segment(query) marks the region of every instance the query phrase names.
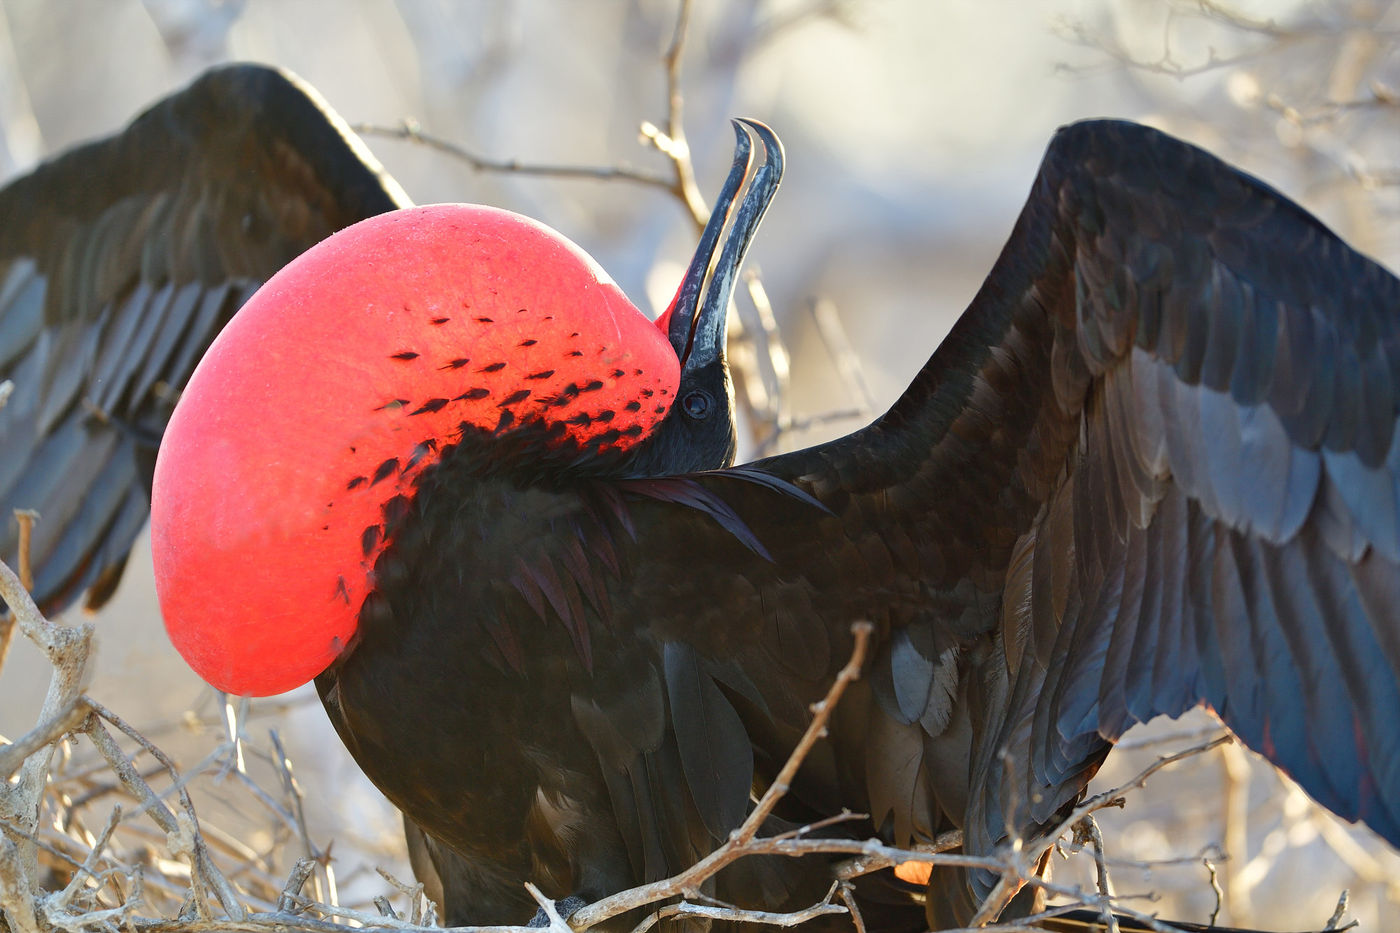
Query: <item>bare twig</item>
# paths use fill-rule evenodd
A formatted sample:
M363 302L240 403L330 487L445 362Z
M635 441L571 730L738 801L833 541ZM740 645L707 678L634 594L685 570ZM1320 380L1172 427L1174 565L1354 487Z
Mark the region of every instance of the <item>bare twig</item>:
M401 139L427 146L462 162L477 171L576 179L606 182L621 181L659 189L672 194L684 205L697 230L702 230L709 216L709 210L698 186L683 124L683 98L680 77L692 0L681 0L671 43L663 57L667 90L667 114L665 131L648 121L641 123L641 136L670 161L673 178L654 175L625 165L593 166L525 162L517 159L494 159L424 131L416 120L406 118L393 127L364 123L354 125L351 129L362 135Z
M338 902L339 898L334 871L326 854L313 843L304 810L304 795L294 775L291 762L286 754L277 731L270 730L270 739L273 745L276 765L286 796L292 801L294 824L306 856L315 860L321 871L321 876L314 879L317 898L333 904ZM325 882L325 890L320 889L322 877Z
M757 442L759 456L773 453L784 436L795 431L806 431L829 423L869 417L875 404L866 382L861 364L834 304L826 299L816 299L808 306L819 337L835 367L843 388L843 397L855 399L853 406L802 418L791 419L779 405L780 415L767 424L768 433Z
M91 879L101 884L101 880L96 873L96 868L121 818L121 808L118 806L113 808L103 829L83 863L74 873L68 884L54 901L57 907L66 908L86 879Z
M1202 857L1201 860L1208 872L1210 886L1215 896L1215 901L1208 925L1214 926L1222 908L1224 900L1224 894L1219 882L1217 870L1214 864L1209 857Z
M237 920L245 916L245 912L230 884L212 859L199 827L193 804L183 787L179 793L183 811L179 819L163 804L137 772L106 730L96 719L90 719L87 733L127 789L143 803L143 807L167 834L167 843L173 854L184 854L191 860L192 878L197 890L202 883L213 889L228 917ZM116 726L139 743L165 765L177 779L178 773L168 758L116 715L89 700L96 714ZM196 906L200 905L203 899L196 897Z
M424 905L426 901L431 908L431 902L426 898L424 885L420 882L410 885L403 882L381 867L376 867L376 873L403 895L409 899L411 906L410 921L417 924L424 924ZM426 925L433 925L430 921Z
M396 127L362 123L351 127L357 134L409 141L436 150L462 162L477 171L610 182L623 181L660 189L669 192L674 190L674 183L669 179L637 170L627 165L593 166L525 162L515 159L493 159L479 154L465 147L424 131L417 121L405 118Z
M835 866L834 873L839 879L848 880L888 867L893 867L903 861L910 861L907 851L899 851L900 861L890 861L879 853L874 857L859 856L847 860ZM947 852L961 847L963 843L963 835L961 831L954 830L940 834L933 843L916 845L912 851L923 854L935 854Z
M1345 889L1340 894L1335 908L1324 927L1324 931L1342 930L1358 925L1355 920L1343 927L1338 926L1347 911L1349 904L1349 891Z
M778 437L787 418L787 399L790 377L789 355L779 333L771 303L758 275L751 268L742 275L750 302L735 301L733 307L738 312L731 321L727 353L735 386L735 396L743 403L748 416L751 437L760 454L764 453L762 446L769 437Z
M1086 799L1053 829L1037 840L1029 843L1014 839L1002 871L1002 875L973 918L973 925L985 924L998 917L1019 889L1026 883L1033 883L1052 891L1055 887L1039 879L1035 867L1045 852L1068 830L1086 816L1110 806L1121 806L1123 794L1129 789L1142 787L1151 776L1163 768L1189 757L1201 754L1233 740L1231 736L1225 735L1169 756L1162 756L1124 784Z
M30 756L62 738L66 734L78 730L90 711L83 697L74 697L65 700L62 706L54 716L47 718L10 744L0 747L0 781L6 780L17 771Z
M702 230L709 217L708 207L698 187L683 123L684 98L681 88L681 65L683 60L692 0L680 0L676 22L671 43L663 58L667 90L667 125L664 134L649 123L642 124L642 133L656 148L671 159L674 173L674 190L688 209L698 231Z
M1247 816L1249 789L1248 782L1249 764L1245 752L1232 742L1221 746L1220 760L1223 788L1223 805L1221 811L1224 850L1230 856L1224 864L1224 890L1228 922L1243 924L1251 921L1250 885L1238 868L1244 864L1248 854Z
M684 901L662 907L650 914L633 929L632 933L644 933L661 920L689 917L696 917L714 921L757 924L778 927L793 927L823 915L846 913L846 907L830 903L829 894L827 899L804 909L785 913L742 909L738 907L705 905Z
M316 859L304 857L297 861L285 884L277 904L278 910L284 912L291 911L303 887L314 871L316 866Z
M814 322L845 390L843 394L856 399L858 408L863 414L874 409L874 398L864 377L864 373L858 355L854 350L847 331L834 302L825 298L818 298L811 302L810 310Z
M573 933L569 924L558 911L555 902L545 896L534 884L527 882L525 886L526 890L537 903L540 909L548 920L548 928L555 933Z
M9 822L0 844L0 900L12 924L25 932L33 922L34 908L28 898L38 871L38 849L30 840L37 832L41 801L46 786L50 746L42 746L19 764L17 781L0 780L0 819ZM39 733L54 731L60 737L72 707L78 702L90 655L91 626L86 624L71 628L52 625L42 615L19 579L8 566L0 561L0 593L20 631L45 653L53 669L40 714ZM17 845L9 836L17 833L22 843Z
M18 526L18 573L21 583L27 591L32 591L34 582L31 555L31 545L33 526L39 519L39 513L31 509L15 509L13 514Z
M1110 878L1104 855L1104 842L1101 830L1091 814L1087 814L1073 827L1077 838L1083 837L1092 848L1096 871L1096 880L1098 891L1106 901L1100 911L1107 933L1119 933L1119 924L1108 904L1114 895Z
M47 654L52 662L56 654L75 660L81 660L81 668L86 666L86 650L81 651L81 659L77 658L78 650L71 646L79 641L86 642L91 626L81 626L70 629L51 626L39 611L29 594L32 584L32 574L29 570L29 535L36 512L18 509L13 514L20 527L20 577L7 566L0 563L0 599L8 606L8 613L0 615L0 668L2 668L16 627ZM53 690L59 685L53 681L47 702L60 702ZM65 681L78 675L71 670L64 675ZM65 694L65 699L76 693L75 689Z
M850 917L856 933L867 933L867 928L863 916L856 899L853 885L847 881L838 881L836 890Z

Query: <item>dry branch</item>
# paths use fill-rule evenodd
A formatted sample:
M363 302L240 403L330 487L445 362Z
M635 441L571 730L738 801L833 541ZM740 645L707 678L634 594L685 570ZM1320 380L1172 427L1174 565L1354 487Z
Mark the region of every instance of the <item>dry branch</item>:
M1011 846L1005 847L1008 856L1002 870L1002 877L988 895L974 919L974 925L985 924L998 917L1024 883L1033 883L1056 893L1077 896L1079 892L1058 887L1040 880L1034 869L1046 851L1085 817L1107 807L1122 807L1125 792L1143 787L1150 777L1162 769L1183 759L1204 753L1234 739L1225 735L1169 756L1162 756L1124 784L1086 799L1064 818L1056 828L1039 840L1028 844L1016 839ZM1101 896L1092 900L1091 906L1097 907L1110 902L1109 898ZM1144 919L1133 911L1124 911L1138 919Z

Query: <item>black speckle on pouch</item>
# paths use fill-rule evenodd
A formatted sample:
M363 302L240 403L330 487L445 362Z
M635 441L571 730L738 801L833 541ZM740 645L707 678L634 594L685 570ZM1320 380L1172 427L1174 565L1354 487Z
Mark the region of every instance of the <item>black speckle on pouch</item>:
M371 480L371 485L377 484L387 478L399 469L399 462L397 458L390 458L381 463L376 469Z
M445 398L434 398L429 400L417 409L410 413L412 415L417 415L425 413L433 413L439 411L447 405L449 400Z

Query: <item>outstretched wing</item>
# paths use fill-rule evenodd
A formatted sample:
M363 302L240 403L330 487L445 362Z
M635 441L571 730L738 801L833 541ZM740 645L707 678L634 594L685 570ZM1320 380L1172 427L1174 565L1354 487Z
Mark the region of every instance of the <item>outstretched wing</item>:
M17 546L16 508L35 509L40 517L31 546L37 600L54 611L88 590L89 608L106 601L118 581L128 550L147 517L153 458L173 404L195 364L224 323L265 279L302 251L347 224L408 203L407 198L314 91L289 74L261 66L241 65L215 69L144 113L119 135L69 151L0 191L0 381L11 380L14 392L0 411L0 559L14 564Z
M794 483L824 503L826 513L723 474L694 480L732 513L711 523L740 527L764 548L762 560L674 520L639 517L646 563L629 589L643 605L671 604L670 613L651 612L650 630L713 657L738 657L768 701L840 663L839 631L855 617L877 621L883 637L868 679L877 712L833 729L836 745L862 754L864 775L835 772L844 805L866 809L898 835L925 832L946 815L963 824L969 849L985 852L1011 831L1031 835L1078 795L1115 739L1132 723L1206 703L1247 743L1294 776L1320 803L1400 844L1400 559L1398 396L1400 389L1400 283L1281 195L1200 150L1138 125L1095 121L1065 128L1054 138L1014 233L977 297L900 401L876 424L844 439L744 468ZM752 714L744 724L762 750ZM738 690L720 689L739 708Z
M1287 771L1322 804L1400 844L1400 555L1398 396L1400 392L1400 282L1277 193L1196 149L1147 130L1122 124L1091 124L1063 130L1052 146L1016 237L988 285L1014 282L1006 257L1043 251L1050 259L1011 292L1036 297L1056 323L1050 379L1041 387L1076 417L1078 439L1033 526L1018 537L1003 595L1003 638L1014 691L997 747L1010 745L1008 765L986 755L979 765L1000 793L979 802L974 839L991 844L1011 826L1044 820L1062 802L1102 740L1114 740L1133 723L1206 703L1245 742ZM970 313L992 299L989 286Z

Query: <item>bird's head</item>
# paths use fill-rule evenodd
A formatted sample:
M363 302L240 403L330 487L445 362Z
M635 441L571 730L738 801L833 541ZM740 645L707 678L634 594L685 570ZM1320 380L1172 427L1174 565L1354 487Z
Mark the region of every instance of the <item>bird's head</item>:
M330 665L350 644L376 561L425 473L467 435L558 464L606 463L623 474L714 468L733 456L734 428L724 347L727 310L739 265L782 174L781 147L769 129L748 122L736 125L739 143L733 168L674 301L657 323L650 322L583 251L547 227L507 211L472 205L434 205L384 214L345 229L305 253L264 284L220 334L190 380L166 431L157 460L152 502L152 536L158 594L170 639L196 672L220 689L249 696L281 692L306 682ZM754 165L751 137L760 140L765 156Z

